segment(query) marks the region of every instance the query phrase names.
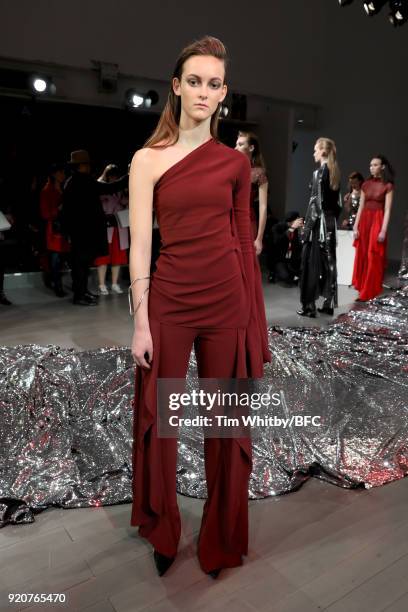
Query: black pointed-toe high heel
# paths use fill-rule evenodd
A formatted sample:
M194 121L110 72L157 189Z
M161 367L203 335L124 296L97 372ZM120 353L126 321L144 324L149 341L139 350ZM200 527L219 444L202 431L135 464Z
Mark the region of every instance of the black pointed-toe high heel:
M153 555L157 571L160 577L164 575L169 568L173 563L176 557L167 557L158 552L155 549Z
M298 315L307 317L312 318L316 318L316 310L314 310L307 308L302 307L301 309L296 311Z
M220 567L219 569L215 569L209 572L208 571L208 575L215 579L219 576L221 569Z

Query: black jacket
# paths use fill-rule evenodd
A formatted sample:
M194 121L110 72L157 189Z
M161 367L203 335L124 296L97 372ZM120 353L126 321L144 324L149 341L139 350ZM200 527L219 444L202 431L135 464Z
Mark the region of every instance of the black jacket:
M304 241L310 240L312 231L318 226L323 228L322 220L326 216L330 216L337 219L341 211L340 190L333 190L330 185L330 174L326 163L324 164L313 173L311 188L311 192L309 204L305 218L303 236ZM322 231L322 241L324 232Z
M89 174L75 172L66 182L63 193L63 206L61 220L64 231L70 238L73 248L85 249L93 257L100 257L108 254L108 247L105 215L100 200L100 195L107 193L113 193L123 190L127 185L128 176L124 176L120 180L109 183L98 182Z

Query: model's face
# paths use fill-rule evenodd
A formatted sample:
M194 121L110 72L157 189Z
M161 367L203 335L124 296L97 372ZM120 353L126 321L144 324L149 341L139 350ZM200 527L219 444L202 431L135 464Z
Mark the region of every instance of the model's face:
M370 172L373 177L380 177L381 173L384 168L380 159L376 158L371 159L370 168Z
M89 174L91 173L91 167L89 163L82 163L78 165L78 170L80 173Z
M245 136L238 136L236 143L235 150L236 150L247 155L250 159L252 152L253 154L254 146L252 145L250 146L248 142L248 138Z
M181 96L181 103L182 111L190 118L199 123L210 118L216 111L219 105L225 98L227 91L227 87L224 83L225 73L225 69L223 61L211 56L192 56L184 64L181 79L173 78L173 89L176 95Z
M316 143L314 148L314 152L313 157L314 155L314 160L316 163L321 162L321 161L324 157L323 152L324 154L324 151L318 143Z
M350 186L352 190L359 191L361 190L361 185L360 180L355 178L350 180Z

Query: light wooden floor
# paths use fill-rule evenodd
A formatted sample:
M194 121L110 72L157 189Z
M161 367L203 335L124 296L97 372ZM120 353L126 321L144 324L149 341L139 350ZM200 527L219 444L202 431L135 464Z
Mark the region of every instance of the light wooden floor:
M202 501L179 496L183 530L179 554L173 566L163 579L156 575L149 546L129 525L130 505L91 509L68 510L50 509L38 515L33 525L6 528L0 531L0 610L18 610L25 606L8 605L8 593L66 593L66 604L26 606L29 610L85 610L99 612L205 610L296 612L315 612L325 610L332 612L406 612L408 608L408 520L407 503L408 479L367 491L349 491L315 480L306 483L300 491L285 496L250 502L250 551L242 568L224 570L216 582L203 574L199 567L195 550L203 505ZM56 300L44 291L36 289L15 289L7 292L17 306L0 310L0 343L8 345L35 343L90 348L99 346L129 345L131 326L127 315L125 296L110 296L96 308L73 307L67 300ZM293 313L298 304L297 290L265 285L265 292L269 324L283 325L326 324L328 317L306 322ZM340 287L340 311L347 311L356 294L352 289Z

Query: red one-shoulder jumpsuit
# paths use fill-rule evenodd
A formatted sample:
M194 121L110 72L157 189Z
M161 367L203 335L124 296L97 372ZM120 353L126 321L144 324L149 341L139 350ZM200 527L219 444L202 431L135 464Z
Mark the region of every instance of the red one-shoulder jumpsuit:
M164 173L155 186L153 203L161 233L162 246L156 269L151 278L148 307L149 321L153 344L153 357L150 370L136 369L134 412L133 482L133 502L131 522L159 553L169 557L176 555L181 529L176 490L177 439L158 438L156 409L157 379L162 378L185 378L191 350L194 344L199 378L260 378L263 374L263 363L270 360L260 273L250 229L250 163L244 155L212 139L194 150ZM203 571L240 565L248 547L248 483L252 467L251 438L206 438L204 444L207 491L198 544L198 557Z

